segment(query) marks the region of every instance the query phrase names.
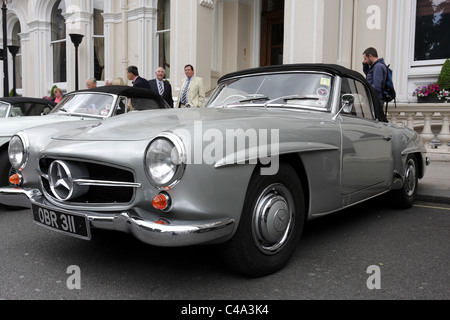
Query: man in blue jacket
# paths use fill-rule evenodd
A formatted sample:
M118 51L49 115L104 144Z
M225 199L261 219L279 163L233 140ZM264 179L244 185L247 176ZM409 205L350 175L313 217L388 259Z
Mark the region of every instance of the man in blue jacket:
M368 82L374 89L377 94L378 99L380 103L381 109L379 112L384 115L383 108L384 104L382 92L386 82L387 68L384 62L384 59L379 57L376 49L372 47L366 49L363 53L363 70L366 75L366 78Z
M385 85L387 72L387 68L384 62L384 58L378 58L378 54L375 48L370 47L364 51L363 56L363 70L366 75L367 80L372 86L378 94L378 98L383 106L383 99L382 92Z

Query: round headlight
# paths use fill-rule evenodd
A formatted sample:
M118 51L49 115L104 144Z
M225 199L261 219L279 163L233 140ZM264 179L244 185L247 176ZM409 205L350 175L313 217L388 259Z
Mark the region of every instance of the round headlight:
M28 145L27 141L25 137L21 135L14 135L11 139L9 143L8 153L10 162L13 168L17 170L21 170L25 168L28 160Z
M184 169L185 157L184 146L180 139L174 135L164 134L166 135L161 135L156 138L150 143L146 153L145 166L149 178L156 187L173 187L181 179Z

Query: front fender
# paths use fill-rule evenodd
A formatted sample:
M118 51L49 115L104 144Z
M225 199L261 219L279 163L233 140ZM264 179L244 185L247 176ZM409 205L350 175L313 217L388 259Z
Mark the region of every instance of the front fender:
M392 143L394 163L394 171L398 173L404 172L404 168L406 161L407 157L411 154L422 155L418 157L419 175L419 179L423 178L425 174L426 162L426 148L423 142L418 133L409 129L404 128L404 130L398 130L394 131Z

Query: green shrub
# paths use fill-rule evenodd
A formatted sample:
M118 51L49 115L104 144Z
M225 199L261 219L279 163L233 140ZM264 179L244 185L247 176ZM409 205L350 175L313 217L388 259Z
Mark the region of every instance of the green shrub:
M55 96L54 90L57 88L57 85L53 85L50 92L51 98L54 98Z
M447 59L443 65L437 82L439 86L440 90L450 90L450 59Z

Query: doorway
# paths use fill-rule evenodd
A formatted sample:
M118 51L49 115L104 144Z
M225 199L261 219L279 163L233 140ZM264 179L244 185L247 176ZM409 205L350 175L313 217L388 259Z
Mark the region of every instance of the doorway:
M284 34L284 1L267 0L263 0L262 4L261 27L261 50L260 65L262 66L277 65L283 64Z

